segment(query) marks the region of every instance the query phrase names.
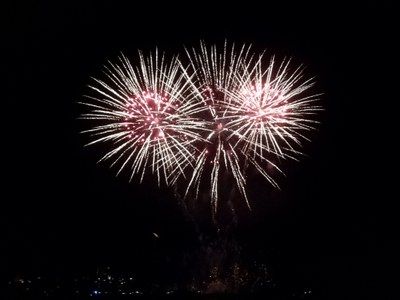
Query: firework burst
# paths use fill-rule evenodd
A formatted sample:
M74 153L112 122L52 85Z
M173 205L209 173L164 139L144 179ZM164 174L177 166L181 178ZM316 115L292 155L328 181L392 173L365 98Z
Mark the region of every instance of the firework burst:
M108 160L118 169L117 174L124 170L129 170L131 179L138 173L141 181L147 170L157 175L158 181L177 185L180 178L185 180L185 198L194 193L193 198L197 198L202 187L210 191L211 206L216 214L222 185L232 181L250 208L247 192L247 172L250 167L267 179L273 186L279 187L273 177L273 170L283 173L277 162L286 159L296 159L300 153L302 141L307 140L307 132L313 129L316 123L314 115L321 109L316 103L319 96L308 92L313 85L313 79L304 79L302 67L292 68L289 59L277 64L275 59L266 60L264 54L255 54L249 46L236 47L225 42L222 49L200 43L200 48L186 49L187 63L183 63L176 58L168 59L156 52L146 57L140 52L138 64L134 67L125 56L121 56L117 63L109 63L104 72L104 79L96 79L90 87L94 95L89 95L84 103L89 109L82 117L95 123L86 133L90 133L92 141L88 144L108 143L110 148L99 161Z
M242 76L236 76L237 89L229 89L225 91L229 100L223 107L225 108L225 117L228 121L226 125L232 134L227 138L237 137L237 144L242 142L240 149L252 161L257 157L270 163L266 158L272 155L281 158L290 158L295 159L295 155L300 153L295 149L301 145L301 140L309 140L303 133L313 129L316 122L313 117L321 108L314 103L318 100L318 94L304 95L305 91L309 90L313 85L312 79L302 80L302 68L300 67L289 73L288 69L290 61L285 59L275 71L275 58L272 58L267 68L263 68L263 59L258 60L251 70L247 65ZM271 178L262 172L271 183L275 184ZM255 165L258 170L262 167Z
M214 213L217 212L220 182L227 176L232 176L238 189L250 208L246 190L246 171L251 165L274 186L279 187L270 174L271 168L283 173L274 162L275 158L282 159L291 158L296 159L296 155L301 153L295 149L301 145L301 141L306 138L302 132L313 129L315 122L311 116L321 109L313 103L317 100L317 95L302 96L313 84L312 80L303 80L301 67L289 73L289 61L283 61L275 71L275 59L271 59L267 67L264 67L264 54L256 55L251 52L251 47L244 45L236 49L234 45L229 46L226 42L221 52L216 46L208 47L202 42L199 50L193 49L187 52L194 75L192 87L208 110L209 128L210 132L206 138L208 143L203 145L199 150L199 157L187 189L186 194L194 187L197 195L202 180L210 180L211 196L211 201Z
M110 160L112 166L118 166L117 174L126 169L130 170L131 180L135 174L140 174L141 181L147 169L156 174L159 182L163 179L168 184L175 182L178 177L183 174L183 169L193 164L194 159L194 141L203 140L200 134L205 123L195 117L203 108L189 89L190 80L181 72L181 68L177 59L166 60L164 55L159 56L158 51L153 55L146 57L139 51L139 63L137 67L133 67L129 60L122 55L117 64L109 63L104 72L105 80L94 79L95 84L89 86L96 96L86 96L87 100L84 104L91 110L84 114L82 118L97 121L97 125L85 132L91 134L92 140L88 145L100 143L108 143L111 149L99 161Z

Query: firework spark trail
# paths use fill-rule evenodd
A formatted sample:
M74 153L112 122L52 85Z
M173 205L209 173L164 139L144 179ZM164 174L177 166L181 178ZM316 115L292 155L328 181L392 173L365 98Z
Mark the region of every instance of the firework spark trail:
M193 81L193 89L203 101L209 111L208 119L210 119L210 133L207 137L208 144L200 145L205 149L200 149L201 153L205 153L207 157L203 157L197 161L197 165L187 188L186 195L194 184L197 186L196 191L196 195L202 178L199 174L205 174L205 177L210 178L211 192L211 201L214 213L217 211L218 203L218 183L221 179L221 169L233 175L233 177L240 192L246 201L247 205L250 207L247 197L244 170L239 156L235 151L236 149L227 141L226 136L229 132L229 128L226 128L226 113L230 110L224 105L229 105L229 100L226 93L227 90L233 90L237 89L237 84L236 79L243 75L243 67L251 64L254 58L250 53L250 46L244 45L237 50L233 44L230 48L226 42L222 52L219 52L216 46L208 48L204 43L201 43L199 53L195 48L186 51L192 69L195 75ZM207 163L212 165L210 177L204 170L207 167Z
M195 116L204 109L196 99L189 89L189 80L181 71L179 61L175 58L168 61L156 51L154 55L146 57L139 51L139 66L134 68L126 57L122 55L117 64L109 63L104 72L107 81L94 79L96 84L89 87L96 92L96 96L87 96L88 100L83 104L90 107L90 111L82 116L86 119L97 120L99 124L86 132L91 134L93 140L88 145L95 144L102 142L108 142L112 148L99 161L108 160L112 161L111 166L119 164L118 174L125 169L130 169L132 179L135 174L139 174L142 181L146 170L150 168L151 172L157 174L159 185L162 177L167 184L174 183L186 167L192 165L195 160L193 143L203 139L200 134L206 124Z

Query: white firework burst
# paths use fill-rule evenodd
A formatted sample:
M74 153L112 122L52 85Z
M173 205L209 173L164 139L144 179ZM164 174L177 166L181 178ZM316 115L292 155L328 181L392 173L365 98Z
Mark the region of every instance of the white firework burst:
M264 164L271 165L280 171L278 167L272 163L269 157L287 158L296 159L296 154L301 154L296 148L301 147L302 140L308 140L304 133L313 129L317 122L313 116L322 108L316 104L319 94L306 94L314 84L312 78L304 80L302 66L298 67L293 71L289 71L290 60L283 60L276 69L275 65L275 58L271 59L267 68L263 66L264 59L261 55L254 66L247 65L244 72L235 77L236 88L225 91L228 101L223 106L226 110L227 127L230 132L228 140L237 137L235 147L239 146L240 150L254 167L273 185L278 186L265 170Z
M274 170L283 173L278 165L278 161L298 158L303 140L308 140L307 133L316 125L315 114L322 109L318 104L318 95L312 93L313 79L304 78L302 66L293 69L289 59L277 64L274 58L267 60L264 53L257 54L247 45L237 47L226 42L222 48L200 43L200 49L186 49L187 65L175 57L169 60L157 52L146 57L140 51L138 64L133 66L123 54L117 63L109 63L105 68L103 79L95 79L90 88L93 92L84 103L88 110L82 117L93 122L91 129L84 131L90 134L92 140L88 145L106 143L110 147L99 161L107 160L117 168L117 174L124 170L129 170L131 180L137 173L142 181L147 170L157 175L158 182L178 185L178 179L184 178L185 196L193 195L197 199L201 187L209 190L214 216L217 211L222 182L233 181L250 209L247 193L247 170L254 169L275 187L279 187L274 178Z
M209 111L209 133L206 139L208 143L199 150L200 154L186 193L195 186L197 196L202 179L210 180L211 198L214 214L218 210L219 186L223 176L232 175L238 189L250 208L246 190L246 170L251 165L274 186L279 187L270 173L271 168L283 173L274 162L274 158L284 159L289 158L295 159L300 152L296 150L303 139L307 139L302 132L312 129L315 122L311 116L321 108L314 104L318 95L301 96L313 85L312 79L304 80L301 67L289 72L289 61L284 60L276 70L274 58L264 69L264 54L258 55L252 54L250 46L243 45L237 49L234 45L230 46L225 42L222 52L215 46L208 47L202 42L198 53L195 48L187 52L194 75L192 88L203 100Z
M94 91L94 95L86 96L87 100L83 103L90 109L82 118L97 121L95 126L85 132L91 134L92 140L88 145L100 143L109 143L110 149L99 161L110 160L112 166L118 166L117 174L126 169L130 170L131 180L135 174L140 174L140 181L148 169L157 175L159 185L162 177L167 184L172 184L182 174L184 169L194 163L194 142L203 139L200 134L205 124L195 116L204 109L189 88L190 79L183 73L177 58L167 60L163 53L160 57L157 50L146 58L139 50L139 65L134 67L126 57L122 55L117 63L109 63L105 68L105 80L94 79L95 83L89 87Z

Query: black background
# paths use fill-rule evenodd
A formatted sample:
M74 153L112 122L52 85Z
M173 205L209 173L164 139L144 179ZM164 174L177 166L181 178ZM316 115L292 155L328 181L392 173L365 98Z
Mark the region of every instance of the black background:
M82 124L76 119L81 110L77 103L86 91L90 76L96 76L107 59L113 59L122 51L128 55L135 55L136 49L151 50L156 46L170 53L182 51L182 45L197 45L200 39L221 44L226 37L229 41L252 43L256 49L266 49L280 57L289 56L306 64L308 74L316 76L318 91L325 92L321 102L325 110L320 117L322 123L306 150L308 157L290 167L287 178L282 181L282 192L261 192L271 187L260 182L254 195L257 209L252 213L243 212L239 225L238 237L251 254L265 256L275 268L280 279L314 287L328 298L337 299L358 299L381 291L377 289L378 282L389 273L394 241L394 198L381 184L390 185L379 166L387 164L391 151L384 134L391 125L390 118L384 119L393 104L389 82L392 72L394 28L393 5L384 1L365 1L359 4L294 4L287 2L278 5L267 2L209 3L202 1L184 4L105 1L35 1L24 4L12 4L4 10L2 47L9 51L2 59L5 88L3 92L2 129L2 164L1 243L0 269L5 280L21 274L80 274L108 264L129 269L144 268L165 257L178 257L196 246L193 228L185 221L170 192L159 188L152 182L129 184L126 177L115 178L113 171L96 163L99 153L93 148L84 148L85 138L80 135ZM161 239L155 239L151 232L156 232Z

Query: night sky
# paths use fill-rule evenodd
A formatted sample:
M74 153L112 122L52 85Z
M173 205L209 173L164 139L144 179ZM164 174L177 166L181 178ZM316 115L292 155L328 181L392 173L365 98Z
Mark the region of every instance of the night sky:
M330 299L354 299L377 292L378 281L388 274L395 240L393 225L395 196L388 197L387 189L379 187L386 175L380 168L391 155L382 133L391 121L378 121L395 99L389 96L387 77L391 75L391 41L394 37L394 19L389 15L393 8L388 1L364 1L362 5L317 4L298 5L241 2L237 4L225 5L200 1L182 5L130 2L131 6L117 1L33 1L22 5L13 4L3 11L2 46L9 52L2 60L5 88L2 92L2 153L2 195L0 215L1 241L0 272L2 279L8 280L22 274L48 274L61 277L93 271L98 265L111 265L117 268L157 272L157 261L167 260L172 263L198 246L195 230L185 217L168 189L158 188L155 181L147 180L143 184L129 183L126 176L115 177L115 171L96 161L101 156L97 148L83 148L88 139L79 133L85 125L77 119L82 109L77 103L88 90L89 77L100 75L102 65L109 59L113 60L123 51L127 56L135 55L137 49L153 50L155 46L172 54L182 52L182 45L197 46L200 39L213 43L223 43L225 38L232 42L253 44L256 50L264 50L279 57L293 57L296 62L305 62L307 75L316 76L316 90L324 93L321 103L325 110L319 116L321 124L303 150L308 154L298 163L290 163L287 168L287 177L280 180L282 191L275 191L261 179L251 183L250 195L255 208L251 213L245 210L240 212L236 235L248 255L268 262L274 269L277 278L286 284L311 286Z

